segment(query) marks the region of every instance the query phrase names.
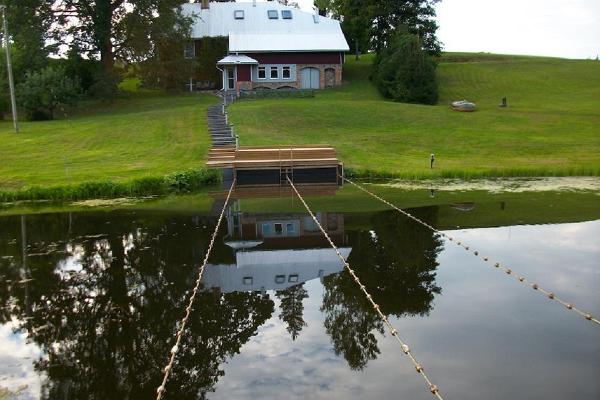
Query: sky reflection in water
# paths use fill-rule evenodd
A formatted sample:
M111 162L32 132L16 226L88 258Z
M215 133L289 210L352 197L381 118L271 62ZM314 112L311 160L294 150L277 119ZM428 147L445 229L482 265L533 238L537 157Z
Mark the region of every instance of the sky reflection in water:
M216 217L178 213L121 211L108 213L56 214L0 218L0 302L0 387L14 391L27 384L20 398L152 398L186 300ZM274 214L231 211L217 241L205 282L209 288L198 298L180 356L167 390L169 399L211 398L288 398L339 399L387 398L428 399L431 395L348 276L327 253L327 245L303 214L292 212ZM448 399L565 399L597 399L600 395L600 345L598 328L489 266L453 244L445 241L391 211L368 214L320 213L320 217L338 245L350 251L349 261ZM456 230L452 234L592 313L600 315L600 221L581 223ZM435 225L439 216L435 206L413 210L418 216ZM22 265L22 226L25 230L27 262ZM240 292L246 286L255 292Z

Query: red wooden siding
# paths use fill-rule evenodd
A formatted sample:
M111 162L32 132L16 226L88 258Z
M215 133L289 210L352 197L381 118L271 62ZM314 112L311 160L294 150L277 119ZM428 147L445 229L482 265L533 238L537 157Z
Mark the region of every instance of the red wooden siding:
M246 82L250 82L251 80L251 66L249 65L238 65L237 68L237 81Z
M337 52L324 52L322 53L248 53L249 56L257 60L261 64L340 64L342 59L341 53Z

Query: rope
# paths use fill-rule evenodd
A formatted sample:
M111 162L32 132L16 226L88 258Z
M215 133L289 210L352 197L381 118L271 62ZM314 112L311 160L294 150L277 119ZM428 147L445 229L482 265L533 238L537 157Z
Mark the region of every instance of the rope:
M434 385L425 372L423 367L416 359L413 355L409 347L400 337L397 331L386 316L382 312L379 305L375 302L358 277L339 250L313 213L288 176L287 179L293 190L300 200L313 220L336 253L356 283L364 294L388 329L390 333L399 343L404 354L408 356L415 368L417 373L421 375L429 387L430 392L439 400L443 400L438 388Z
M525 277L515 273L512 269L505 266L499 262L493 261L490 257L482 255L480 252L451 236L438 230L432 226L389 202L363 187L344 177L341 178L360 190L366 193L380 201L416 222L426 227L436 233L442 236L491 265L495 268L504 271L508 276L513 277L520 283L529 284L531 288L545 295L550 299L562 304L566 309L574 311L585 319L594 323L600 326L600 320L594 317L590 314L583 311L572 304L565 301L556 296L552 291L545 289L538 284L527 280Z
M191 295L189 301L184 318L182 319L175 344L170 351L171 355L168 363L164 369L164 376L161 384L157 389L157 400L161 400L165 392L165 387L174 363L179 347L181 340L183 336L188 319L191 313L193 304L196 296L199 289L203 273L212 249L227 206L236 182L235 178L230 188L221 212L203 261L202 266L201 266Z

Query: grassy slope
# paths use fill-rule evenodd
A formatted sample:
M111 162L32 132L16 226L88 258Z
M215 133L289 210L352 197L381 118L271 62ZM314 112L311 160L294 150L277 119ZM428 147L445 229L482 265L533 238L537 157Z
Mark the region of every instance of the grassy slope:
M347 83L341 88L320 93L313 99L240 100L229 110L243 145L297 144L329 143L336 147L347 166L355 169L389 172L405 177L454 176L464 177L487 176L552 175L599 175L600 168L600 63L591 61L493 55L449 54L443 58L438 70L440 85L440 103L436 106L400 104L384 100L368 80L372 58L366 56L357 62L349 57L344 72ZM475 101L480 109L475 113L456 113L447 106L450 100L464 98ZM436 153L437 167L433 172L428 169L429 153ZM507 96L510 107L506 109L498 108L502 96Z
M6 121L0 123L0 190L13 190L32 185L48 186L71 185L87 181L110 180L118 182L148 176L162 175L191 168L201 168L210 143L205 120L207 106L216 101L215 97L202 95L192 96L174 96L146 94L118 100L112 104L87 103L82 105L76 114L67 119L43 122L22 122L22 135L11 134L12 124Z

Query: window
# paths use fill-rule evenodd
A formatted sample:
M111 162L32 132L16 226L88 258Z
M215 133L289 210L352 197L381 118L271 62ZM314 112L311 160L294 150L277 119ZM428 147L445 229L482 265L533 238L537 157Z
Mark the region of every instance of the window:
M264 67L259 66L258 69L258 79L266 79L266 67L262 66Z
M278 19L278 14L277 10L268 10L268 18L271 19Z
M270 78L273 79L278 79L279 77L279 73L278 67L274 66L273 66L271 67L270 68Z
M280 223L275 223L274 226L275 230L275 234L278 235L282 235L283 231L283 225Z
M281 284L285 283L286 276L284 275L276 275L275 279L275 283L277 284Z
M288 280L289 283L297 283L298 281L298 275L296 274L291 274L293 275L289 275Z
M286 232L289 233L295 233L295 227L293 223L287 223L286 226Z
M186 59L190 59L195 57L195 43L193 42L187 42L185 45L184 52L184 56Z
M319 23L319 15L315 14L314 13L313 18L314 23Z
M253 281L253 278L251 277L244 277L243 280L243 284L246 285L252 285Z
M270 224L266 223L263 223L262 226L262 234L265 235L269 235L271 230L270 229Z
M235 10L234 13L234 19L239 20L245 19L244 18L244 10Z
M292 11L290 10L282 10L282 19L292 19Z
M289 66L285 66L283 67L282 68L282 78L285 79L291 79L291 67Z

